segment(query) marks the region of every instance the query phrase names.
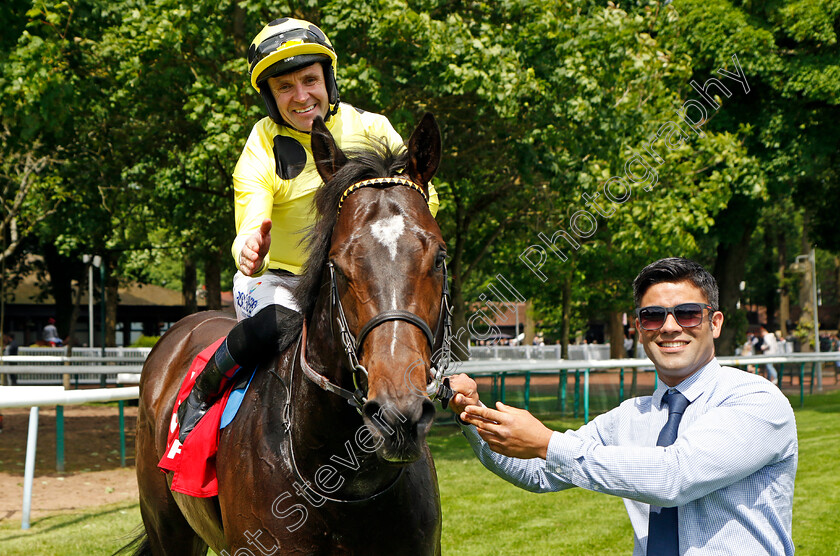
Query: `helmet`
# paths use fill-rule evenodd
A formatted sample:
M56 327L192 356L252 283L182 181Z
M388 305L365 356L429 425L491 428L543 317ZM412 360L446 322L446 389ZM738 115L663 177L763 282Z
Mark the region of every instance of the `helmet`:
M248 51L249 74L251 85L263 96L270 118L279 124L285 124L281 116L269 87L262 85L271 77L278 76L318 62L323 65L330 106L327 115L327 119L338 110L339 96L335 75L337 64L337 57L330 41L318 27L306 21L292 18L281 18L273 21L264 27L253 40Z

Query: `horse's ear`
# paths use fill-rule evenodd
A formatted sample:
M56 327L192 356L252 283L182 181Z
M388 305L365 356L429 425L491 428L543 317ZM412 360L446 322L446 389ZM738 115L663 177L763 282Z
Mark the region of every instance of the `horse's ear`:
M342 167L346 164L348 160L342 151L338 147L333 137L327 128L322 118L319 115L313 122L311 132L311 146L314 159L318 172L325 183L328 183L338 171Z
M421 185L428 191L428 185L438 168L441 156L441 133L432 113L426 113L410 137L408 144L408 161L406 172L411 180Z

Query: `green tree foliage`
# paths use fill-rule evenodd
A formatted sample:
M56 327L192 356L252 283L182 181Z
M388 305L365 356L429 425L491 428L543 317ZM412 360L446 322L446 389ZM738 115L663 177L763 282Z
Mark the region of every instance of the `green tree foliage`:
M838 12L837 3L830 0L762 3L686 0L667 5L645 0L622 3L508 0L470 4L442 0L314 1L288 3L137 0L115 4L96 0L12 0L0 8L0 105L5 252L15 260L56 247L48 262L52 283L82 280L81 253L101 254L107 261L111 289L121 280L136 279L177 285L180 270L203 265L208 283L234 272L227 252L234 233L230 175L252 124L265 115L261 100L248 84L245 52L253 35L267 22L284 14L308 19L323 27L338 49L341 98L361 108L386 114L405 137L425 110L436 114L444 135L444 160L435 182L441 195L440 222L449 246L458 327L464 326L469 309L501 274L533 303L546 326L566 338L590 318L612 322L629 307L631 280L641 266L664 255L694 256L717 271L726 315L736 318L737 284L760 265L744 262L753 231L776 237L777 205L807 212L813 236L834 250L832 190L837 186ZM678 112L688 100L704 103L706 116L682 137L670 124L689 130ZM536 273L519 257L533 246L543 249L545 258ZM701 86L714 77L728 87L703 99L691 82ZM555 235L559 256L545 242L560 230L573 235L574 245ZM605 199L604 183L612 183L614 196L628 195L620 203ZM722 76L737 69L736 54L746 85ZM733 345L734 332L720 347Z
M682 37L681 48L694 57L696 70L707 71L724 63L724 54L738 52L752 89L747 98L734 100L733 108L711 123L716 129L744 130L744 145L759 164L757 171L766 184L768 196L736 195L711 231L717 246L715 256L716 275L721 284L723 309L733 312L737 296L737 286L744 277L746 250L764 205L770 203L783 205L792 192L798 205L829 220L833 217L831 187L837 185L836 160L840 136L834 123L838 116L838 73L840 69L836 32L839 10L836 2L747 3L743 4L719 0L711 2L688 1L680 4ZM731 328L722 335L722 348L730 351L735 341Z

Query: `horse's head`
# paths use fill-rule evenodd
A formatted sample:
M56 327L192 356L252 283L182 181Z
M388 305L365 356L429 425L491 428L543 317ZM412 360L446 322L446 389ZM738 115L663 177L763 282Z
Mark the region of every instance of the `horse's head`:
M352 343L355 354L347 356L342 353L343 363L339 378L347 388L360 390L367 398L362 404L363 418L379 444L377 452L382 459L394 463L409 463L419 458L434 415L434 407L426 393L433 351L442 334L446 247L439 228L427 205L428 185L439 164L441 151L440 132L433 117L427 113L411 136L406 153L389 161L372 174L364 159L380 156L372 153L349 158L339 149L332 136L319 119L312 127L312 148L318 170L326 185L315 202L323 220L327 210L336 212L321 282L329 281L332 299L328 313L332 338L343 353ZM330 190L341 193L336 205L336 195L329 195ZM346 325L348 334L341 334Z

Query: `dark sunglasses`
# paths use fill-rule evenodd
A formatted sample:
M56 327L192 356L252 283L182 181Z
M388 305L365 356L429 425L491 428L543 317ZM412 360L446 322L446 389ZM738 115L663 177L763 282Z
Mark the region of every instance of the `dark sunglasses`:
M714 310L712 306L699 303L684 303L673 307L649 306L635 309L641 328L652 331L660 329L664 324L667 318L668 314L672 314L679 325L685 328L695 327L701 324L703 319L703 308L710 310L710 315Z

